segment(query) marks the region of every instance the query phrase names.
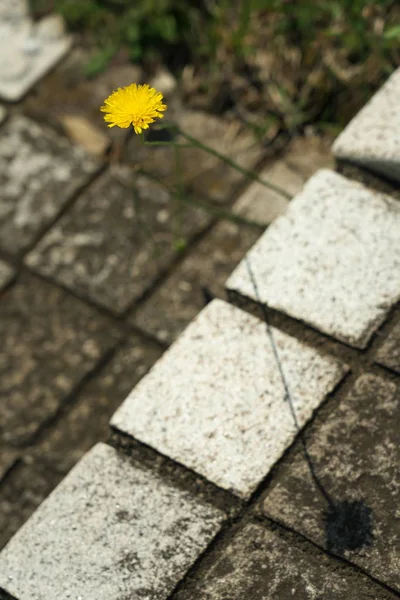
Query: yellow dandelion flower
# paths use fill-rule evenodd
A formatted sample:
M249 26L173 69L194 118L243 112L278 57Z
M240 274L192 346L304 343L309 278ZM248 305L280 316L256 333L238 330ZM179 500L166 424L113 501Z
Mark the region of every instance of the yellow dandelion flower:
M139 134L158 118L164 118L162 112L166 110L167 106L163 103L163 95L147 84L139 85L135 83L123 88L119 88L110 95L105 101L100 110L105 113L104 120L108 123L108 127L118 126L122 128L127 128L132 124L136 133Z

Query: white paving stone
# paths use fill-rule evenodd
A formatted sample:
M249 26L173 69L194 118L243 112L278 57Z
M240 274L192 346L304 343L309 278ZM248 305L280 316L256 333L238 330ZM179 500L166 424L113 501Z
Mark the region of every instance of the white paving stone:
M245 498L249 496L294 439L296 432L289 406L285 401L282 383L265 328L265 324L252 316L220 300L214 300L200 314L132 392L113 417L111 424L206 477L210 481ZM295 400L298 420L303 425L344 374L345 368L332 359L321 355L285 334L273 331Z
M400 68L398 68L386 83L375 95L370 101L355 117L336 140L333 146L333 151L338 159L345 159L369 168L400 182Z
M259 298L270 307L280 310L311 325L325 333L356 347L364 348L373 333L383 321L392 305L400 299L400 205L388 196L374 192L329 170L322 170L309 180L302 192L293 200L287 212L273 223L247 255L258 289L258 295L249 275L246 259L240 264L227 281L227 287L255 300Z
M0 96L7 101L19 101L39 79L58 62L69 49L72 41L71 37L65 34L62 20L59 15L51 15L42 19L38 24L34 23L30 17L26 0L0 0Z
M161 600L166 599L172 589L217 532L224 518L224 514L214 508L199 503L187 493L168 486L154 474L133 465L127 457L121 457L114 449L100 443L85 456L12 539L0 555L0 587L20 600L132 600L136 599Z

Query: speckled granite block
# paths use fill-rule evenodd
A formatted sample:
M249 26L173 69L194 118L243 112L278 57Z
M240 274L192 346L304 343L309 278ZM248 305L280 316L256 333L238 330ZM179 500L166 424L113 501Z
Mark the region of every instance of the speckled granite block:
M219 510L199 503L186 492L170 487L152 473L137 466L108 446L100 443L84 457L13 538L0 555L0 586L20 600L68 600L81 598L85 600L117 600L139 598L151 600L164 600L218 531L225 516Z
M317 478L330 497L335 509L331 509L315 485L304 457L303 449L299 446L288 464L282 466L266 496L264 510L268 516L299 532L321 546L338 555L343 556L389 586L400 591L400 555L399 551L400 529L400 477L399 473L400 455L399 437L400 425L400 391L394 383L366 373L358 379L349 394L328 416L323 424L317 424L309 434L307 447Z
M15 273L14 269L9 265L3 261L0 260L0 292L11 280L14 277Z
M26 259L27 264L34 269L117 313L123 312L149 288L176 257L177 252L174 245L177 222L174 216L176 205L166 189L145 177L139 176L133 181L130 174L128 186L107 173L93 184L77 201L74 205L46 235ZM201 231L210 222L210 216L202 210L182 204L179 209L180 233L181 237L189 237Z
M71 46L72 38L65 34L63 21L60 15L49 15L35 24L29 16L28 4L26 0L1 0L0 5L0 96L5 100L14 102L20 100L39 79L55 65L64 56Z
M292 598L296 600L394 600L397 596L386 591L363 575L320 552L316 551L309 543L278 528L265 525L248 524L227 543L222 546L207 559L208 567L178 593L175 600L242 600L246 598L250 600L288 600Z
M400 68L398 68L389 79L370 101L355 117L336 140L333 146L333 151L337 158L347 160L368 168L400 182L400 105L399 101L400 91Z
M374 192L329 170L322 170L309 180L303 190L291 203L286 213L274 222L247 255L258 289L256 294L245 260L240 264L227 281L226 287L254 300L260 299L269 306L303 321L329 335L356 347L365 348L374 332L384 320L391 307L400 297L400 205L388 196Z
M93 368L109 348L116 344L121 335L110 321L62 290L29 275L23 275L16 284L0 295L0 404L1 408L0 431L0 443L11 448L22 446L29 442L44 422L54 416L74 388Z
M380 364L400 374L400 323L399 321L392 330L387 338L381 345L375 355L375 361Z
M80 148L72 146L66 139L57 135L52 131L22 116L16 116L9 120L0 130L0 247L12 253L19 253L25 250L52 221L78 189L86 183L99 167L99 163L88 157Z
M282 383L265 328L265 324L252 316L220 300L214 300L202 312L132 392L112 418L112 426L142 441L168 456L203 475L213 483L247 499L293 440L296 432L289 406L285 401ZM299 423L303 425L344 374L345 368L332 359L321 355L292 338L278 331L273 331L295 401Z

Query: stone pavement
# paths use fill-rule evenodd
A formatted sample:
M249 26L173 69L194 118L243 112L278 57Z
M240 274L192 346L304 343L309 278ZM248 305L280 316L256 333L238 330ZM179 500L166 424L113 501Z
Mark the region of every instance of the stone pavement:
M0 130L1 189L0 194L0 546L7 546L0 554L0 600L102 600L286 599L393 599L400 596L399 427L400 224L398 174L400 155L398 131L388 126L382 94L398 95L398 71L364 112L385 131L390 157L381 145L363 164L388 180L349 165L368 137L362 116L358 116L336 143L340 175L335 172L325 142L313 137L295 139L280 157L261 149L240 125L179 109L179 102L172 97L170 117L212 146L227 151L247 168L262 166L264 175L296 197L290 202L257 184L249 185L233 171L197 151L183 154L186 195L210 207L205 210L192 202L176 205L171 197L171 157L167 149L147 151L102 129L97 107L111 82L102 74L88 89L75 67L80 55L73 52L50 76L37 83L22 103L5 108L8 115ZM0 3L0 26L21 28L21 15L12 14ZM51 93L65 85L69 103L54 109ZM51 20L54 40L64 35L57 20ZM231 210L237 221L217 219L221 210ZM101 152L112 143L111 166ZM391 119L399 122L399 105L392 104ZM224 283L228 276L229 304L225 299ZM283 212L266 231L262 229Z

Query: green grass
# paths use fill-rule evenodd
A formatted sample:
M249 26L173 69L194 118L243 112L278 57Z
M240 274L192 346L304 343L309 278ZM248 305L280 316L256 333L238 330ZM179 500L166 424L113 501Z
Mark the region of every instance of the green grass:
M208 97L210 110L224 110L228 104L239 103L252 126L260 131L266 128L266 120L273 120L288 130L295 130L316 122L328 128L340 127L358 110L400 61L400 8L397 1L389 0L372 1L362 0L236 0L106 0L31 0L32 9L37 16L52 10L60 12L65 18L70 29L82 33L84 40L93 50L93 55L87 66L87 75L92 76L105 69L116 53L123 48L133 62L142 62L147 69L163 61L178 75L185 64L193 64L197 79L196 91ZM272 65L269 71L261 66L264 59Z

